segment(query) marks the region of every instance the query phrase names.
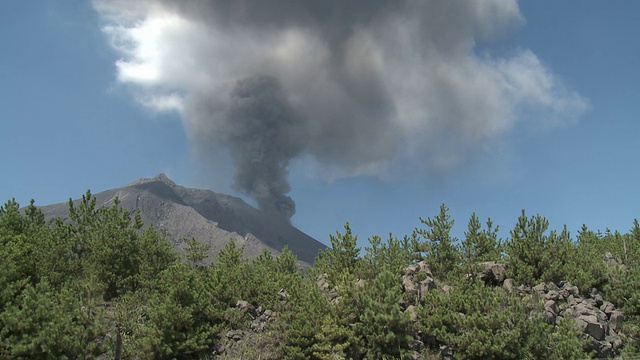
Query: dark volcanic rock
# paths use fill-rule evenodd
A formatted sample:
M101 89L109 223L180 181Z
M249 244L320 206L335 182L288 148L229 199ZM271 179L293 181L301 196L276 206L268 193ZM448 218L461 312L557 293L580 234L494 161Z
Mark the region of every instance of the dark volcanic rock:
M497 285L501 285L505 280L505 276L506 266L503 264L499 264L495 262L491 261L492 262L484 262L477 264L483 269L476 275L479 275L481 280L482 280L486 283Z
M402 285L405 292L415 295L421 303L423 302L426 294L429 290L435 286L435 281L432 277L432 273L425 261L421 261L404 268L405 273L402 277Z
M140 215L146 227L152 226L157 229L165 230L169 239L173 241L180 250L186 246L182 239L193 237L211 246L209 261L213 260L215 255L230 239L234 239L239 247L244 246L244 257L256 257L266 248L275 253L279 253L285 245L303 262L312 263L319 251L327 247L294 227L286 219L262 212L249 205L239 198L206 190L187 188L176 184L162 173L152 178L143 178L122 187L92 195L97 199L97 206L110 206L116 197L120 200L122 208L132 211L140 208ZM68 220L68 203L61 203L40 207L47 218L59 217ZM80 200L75 200L74 204L78 204Z
M546 300L541 314L546 321L551 324L557 324L559 317L571 319L576 327L582 332L582 338L588 340L587 350L594 351L597 358L608 358L614 356L624 343L615 331L621 327L623 319L623 313L615 309L614 305L608 301L604 301L602 297L597 291L593 290L589 293L589 298L579 295L579 289L567 281L560 289L555 283L541 283L532 288L539 294L541 298Z

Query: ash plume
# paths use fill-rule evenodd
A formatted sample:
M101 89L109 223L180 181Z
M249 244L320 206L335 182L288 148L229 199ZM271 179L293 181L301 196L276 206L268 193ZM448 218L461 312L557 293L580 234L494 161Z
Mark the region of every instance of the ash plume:
M178 111L183 117L187 132L199 147L227 149L235 166L234 187L253 197L262 209L290 218L295 213L295 204L289 196L288 168L291 161L302 156L327 179L358 175L384 176L409 171L420 176L439 176L464 165L522 121L546 128L573 121L586 107L586 100L564 86L530 49L514 49L507 53L492 53L489 45L525 23L516 0L325 0L138 0L95 0L94 5L104 21L103 31L122 56L116 63L118 81L130 85L138 102L158 111Z
M288 104L277 80L267 76L255 76L240 80L232 91L226 122L228 126L221 130L218 136L230 148L236 170L234 182L237 188L255 198L260 208L268 212L284 215L288 220L295 212L295 202L286 194L291 190L287 180L287 169L290 159L297 155L302 149L301 143L296 140L296 126L300 122Z

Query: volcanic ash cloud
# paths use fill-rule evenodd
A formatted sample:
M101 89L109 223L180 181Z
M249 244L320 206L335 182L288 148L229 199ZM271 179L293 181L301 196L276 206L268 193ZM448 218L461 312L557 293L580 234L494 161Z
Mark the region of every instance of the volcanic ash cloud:
M359 175L388 176L389 169L404 164L419 174L439 174L463 165L468 159L512 128L522 118L546 129L575 119L586 107L585 99L563 86L529 49L514 49L509 56L498 56L477 47L506 35L524 22L516 0L463 1L459 0L325 0L208 0L142 0L138 1L98 0L93 4L104 20L103 31L122 57L116 61L118 81L131 85L132 93L141 104L159 111L179 111L191 138L203 149L227 149L235 166L234 187L253 197L262 209L290 218L296 211L287 179L289 162L299 156L310 159L326 178Z

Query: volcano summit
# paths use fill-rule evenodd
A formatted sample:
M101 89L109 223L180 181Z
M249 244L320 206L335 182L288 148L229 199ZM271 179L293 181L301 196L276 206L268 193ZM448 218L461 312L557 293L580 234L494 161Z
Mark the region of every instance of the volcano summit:
M160 174L152 178L142 178L122 187L104 191L94 195L97 207L112 205L117 196L121 207L132 212L138 208L145 227L152 227L166 231L167 236L181 251L186 245L183 239L193 237L210 246L209 260L213 260L218 252L230 239L234 239L239 247L244 246L244 257L257 257L266 248L277 255L286 244L301 262L312 263L320 250L326 246L292 226L288 220L278 215L258 210L239 198L206 190L189 188L177 185L164 174ZM68 203L60 203L41 207L46 218L60 217L64 220L68 220ZM74 205L78 204L80 200L74 200Z

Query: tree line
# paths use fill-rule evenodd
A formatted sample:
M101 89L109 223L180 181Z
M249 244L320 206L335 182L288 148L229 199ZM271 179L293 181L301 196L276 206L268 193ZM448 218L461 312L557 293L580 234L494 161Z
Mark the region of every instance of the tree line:
M195 239L187 239L186 253L179 254L162 230L144 229L138 213L120 209L117 198L111 206L99 208L89 191L76 207L69 201L69 221L47 220L33 202L23 209L11 199L0 210L0 359L91 359L95 358L180 359L242 358L305 359L382 359L411 358L438 359L450 350L459 359L579 359L591 356L580 331L568 320L551 325L538 315L542 305L539 298L527 297L472 276L482 262L502 263L515 285L533 286L541 282L571 282L584 292L594 289L624 313L624 328L617 330L624 341L622 355L637 354L640 344L640 226L636 220L628 233L592 231L584 225L575 238L565 229L553 232L544 216L529 216L523 211L507 239L499 239L498 229L489 219L483 224L475 214L470 217L463 240L450 237L454 222L444 204L437 215L420 220L420 225L405 237L372 237L362 250L348 222L343 231L330 236L331 247L321 252L312 267L300 267L294 254L285 247L277 256L266 250L256 259L243 259L242 250L232 240L220 251L213 265L202 265L208 247ZM411 292L402 282L409 266L426 263L430 272L415 272L415 282L423 284L430 275L429 291ZM618 264L610 266L602 258L605 253ZM257 324L268 312L270 321Z

